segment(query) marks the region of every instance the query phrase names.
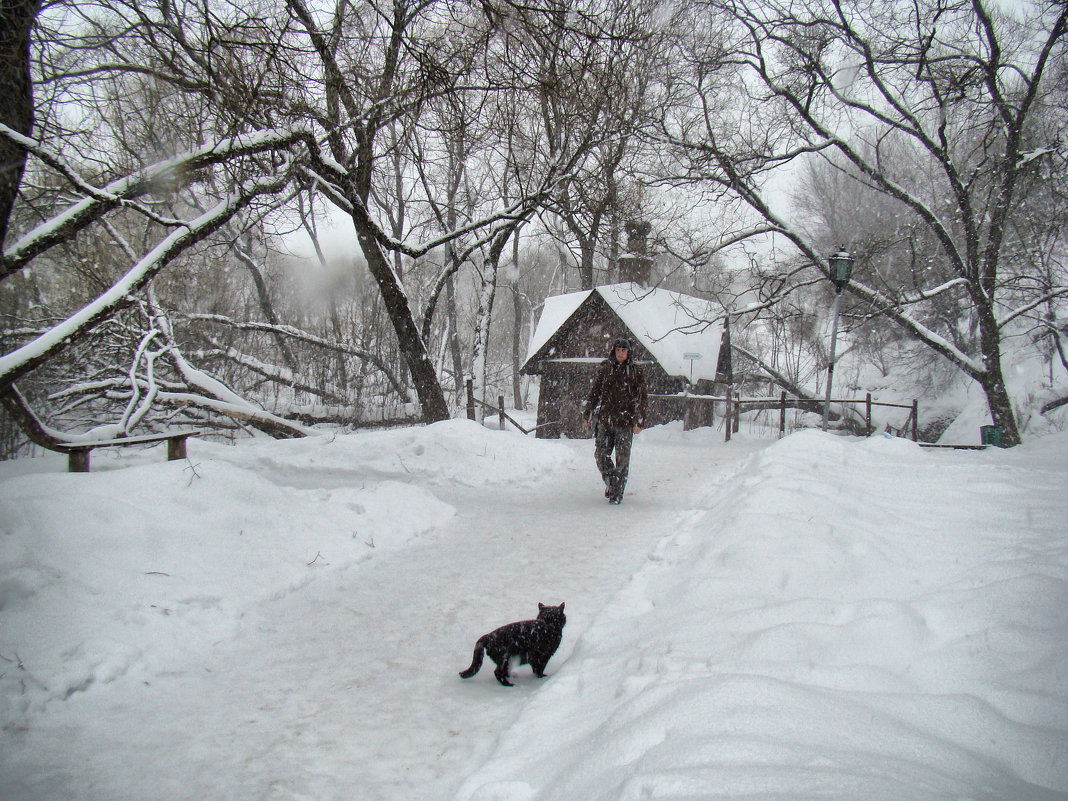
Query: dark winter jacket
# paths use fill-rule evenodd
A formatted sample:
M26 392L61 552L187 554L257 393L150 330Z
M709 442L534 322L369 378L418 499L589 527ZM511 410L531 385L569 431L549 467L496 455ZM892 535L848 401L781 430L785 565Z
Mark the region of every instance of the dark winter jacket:
M583 414L586 420L597 419L600 423L615 427L644 426L648 415L648 399L646 383L642 368L628 357L624 362L618 362L614 355L600 363L587 399Z

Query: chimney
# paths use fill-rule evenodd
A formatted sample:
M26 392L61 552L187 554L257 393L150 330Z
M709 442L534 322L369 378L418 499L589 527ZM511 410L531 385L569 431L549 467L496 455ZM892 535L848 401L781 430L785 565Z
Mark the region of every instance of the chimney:
M643 286L647 285L651 275L653 259L647 253L647 239L651 229L650 223L638 220L626 221L624 225L627 236L627 244L625 253L619 258L619 281L624 282L633 282Z

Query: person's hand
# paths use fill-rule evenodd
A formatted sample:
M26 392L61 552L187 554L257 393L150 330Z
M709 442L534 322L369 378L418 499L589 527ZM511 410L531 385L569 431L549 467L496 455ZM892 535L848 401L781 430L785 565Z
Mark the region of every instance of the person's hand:
M584 426L588 428L590 426L590 422L587 418L583 418L583 422Z
M633 428L633 433L636 434L640 433L642 429L642 427L636 424Z

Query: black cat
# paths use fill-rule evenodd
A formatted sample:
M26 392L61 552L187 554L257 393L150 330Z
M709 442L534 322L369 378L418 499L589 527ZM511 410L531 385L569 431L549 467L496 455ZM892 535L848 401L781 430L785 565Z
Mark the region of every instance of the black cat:
M494 674L500 685L513 686L509 679L509 657L519 657L520 665L529 663L536 677L543 678L546 665L559 646L562 638L562 630L566 622L563 602L558 606L549 606L539 603L539 613L537 619L517 622L505 625L479 638L476 644L471 666L459 674L463 678L470 678L478 672L483 662L483 653L487 654L497 665Z

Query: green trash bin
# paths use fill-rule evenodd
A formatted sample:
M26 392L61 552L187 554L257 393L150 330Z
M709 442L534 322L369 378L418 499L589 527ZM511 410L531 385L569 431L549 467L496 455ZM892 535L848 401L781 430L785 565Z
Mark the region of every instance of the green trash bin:
M987 425L981 427L980 431L981 435L981 444L989 446L1003 447L1002 441L1003 427L998 425Z

